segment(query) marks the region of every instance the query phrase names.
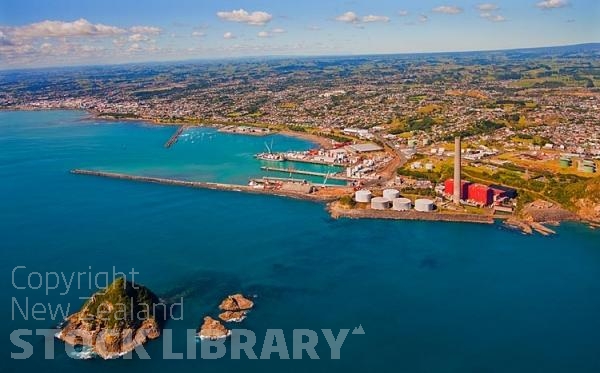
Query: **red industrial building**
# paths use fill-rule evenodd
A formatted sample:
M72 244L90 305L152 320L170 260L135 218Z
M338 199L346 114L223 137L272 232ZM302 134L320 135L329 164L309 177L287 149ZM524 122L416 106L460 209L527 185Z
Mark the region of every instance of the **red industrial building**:
M486 185L478 184L474 184L464 180L461 180L461 200L469 200L482 205L487 206L491 205L494 200L494 190ZM447 179L444 184L444 191L446 195L452 195L454 186L454 179Z
M449 195L453 195L454 191L454 179L447 179L444 184L444 190L445 194ZM463 180L461 180L461 198L462 200L466 200L468 195L468 188L471 183L467 181Z
M468 197L467 199L475 202L482 205L487 206L493 203L494 194L492 189L485 185L479 184L470 184L468 187Z

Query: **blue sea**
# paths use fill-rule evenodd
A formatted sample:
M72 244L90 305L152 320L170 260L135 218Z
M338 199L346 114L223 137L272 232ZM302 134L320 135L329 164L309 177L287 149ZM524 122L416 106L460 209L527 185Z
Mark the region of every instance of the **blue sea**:
M162 147L175 129L133 122L98 121L78 111L44 111L36 112L0 112L0 234L2 285L0 292L6 306L0 309L4 356L1 372L81 371L92 372L168 371L177 372L279 372L385 371L408 372L600 372L600 232L579 224L563 224L555 237L526 236L498 225L331 219L322 204L268 196L175 187L73 175L68 170L81 168L244 184L251 178L264 176L253 155L272 143L276 151L305 150L314 146L306 141L280 136L262 138L218 133L212 129L194 129L170 149ZM162 338L145 345L151 359L75 360L68 356L62 343L55 340L53 360L44 359L44 337L33 335L19 337L32 346L33 356L21 361L8 356L24 350L11 342L11 333L20 329L48 329L58 324L44 309L61 305L74 313L96 288L87 282L88 274L135 270L135 280L162 295L186 289L181 320L168 321L167 328L173 331L172 351L186 354L186 329L196 329L205 315L216 317L221 298L236 291L255 296L256 307L239 327L253 331L258 336L254 352L260 356L267 329L283 329L288 354L293 357L293 329L312 329L318 334L317 354L321 359L281 360L275 352L269 360L231 359L230 352L216 360L200 359L201 344L196 344L198 360L164 360ZM331 329L335 337L341 329L353 329L361 325L365 335L347 334L339 360L331 360L330 349L321 329ZM83 272L79 286L43 290L50 283L34 274Z

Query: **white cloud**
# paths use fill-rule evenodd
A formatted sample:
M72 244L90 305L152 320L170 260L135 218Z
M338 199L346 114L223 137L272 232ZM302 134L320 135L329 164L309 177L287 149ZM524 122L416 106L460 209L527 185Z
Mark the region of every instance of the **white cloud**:
M491 3L484 3L477 5L477 9L482 12L490 12L495 11L499 9L499 6L495 4Z
M271 32L277 34L286 33L286 30L282 28L275 28L271 30Z
M389 22L390 18L385 16L373 15L367 15L362 17L358 16L355 12L349 11L336 17L335 16L335 20L341 22L355 24L365 23L382 22Z
M228 12L221 11L216 14L221 19L227 21L243 23L250 24L248 25L262 26L271 21L273 17L272 15L266 12L262 11L255 11L251 13L243 9L239 9Z
M51 52L53 47L54 46L50 43L44 43L40 45L40 51L45 54L47 54Z
M382 22L389 22L390 20L390 18L386 16L370 15L368 15L361 18L363 23Z
M567 0L545 0L537 3L536 6L541 9L547 10L552 9L561 8L565 7L569 5L569 1Z
M492 22L502 22L506 21L506 18L504 16L497 14L493 14L488 12L484 12L480 14L481 17L486 19Z
M457 6L439 6L435 8L431 11L438 13L449 14L454 15L459 14L463 12L463 9Z
M113 39L113 46L114 44L117 48L121 48L125 46L127 42L127 39L123 37L121 37L117 39Z
M267 38L271 36L271 34L269 32L265 31L261 31L259 32L258 32L257 36L261 38Z
M409 14L409 12L405 10L400 10L398 13L399 16L404 17L408 16Z
M306 28L310 31L320 31L321 29L321 27L316 25L310 25Z
M138 33L137 33L129 36L129 41L134 42L140 42L149 40L149 37L146 35Z
M336 17L335 20L342 22L351 23L356 23L360 20L357 14L351 11L349 11L345 13Z
M502 22L507 21L505 17L501 15L496 13L500 8L499 6L493 3L482 3L478 5L477 4L477 8L480 12L480 17L484 18L491 22Z
M14 45L14 44L2 30L0 30L0 47L3 46L10 46Z
M195 31L191 33L191 36L196 37L203 37L207 35L203 32L199 31Z
M149 34L156 35L161 33L163 31L160 28L151 26L134 26L129 29L131 33Z
M420 23L424 23L428 22L429 18L427 15L421 14L418 19Z
M223 36L224 39L234 39L237 37L231 32L226 32Z
M142 48L138 43L134 43L128 48L128 52L137 52L142 50Z
M93 36L106 36L126 33L124 29L118 27L101 24L92 24L87 20L82 18L73 22L53 21L48 20L23 26L15 27L8 32L16 37L21 38L54 37L70 37Z

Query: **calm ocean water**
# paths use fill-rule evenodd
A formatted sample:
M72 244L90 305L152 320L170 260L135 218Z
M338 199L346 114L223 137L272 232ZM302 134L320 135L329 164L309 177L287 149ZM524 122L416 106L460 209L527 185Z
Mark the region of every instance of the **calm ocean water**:
M360 371L453 372L600 372L600 233L578 224L563 224L555 237L526 236L495 226L414 222L331 220L320 204L271 197L143 184L71 175L71 168L88 168L204 180L246 183L249 177L262 175L252 154L264 150L265 139L221 134L209 129L196 130L168 151L162 147L174 129L130 123L87 121L81 112L56 111L52 112L0 112L0 216L2 295L5 305L0 311L5 357L0 372L83 371L91 372L172 369L176 371L229 372L239 368L249 372ZM17 290L11 284L11 271L17 266L28 267L17 274L17 285L27 284L27 272L71 272L137 271L136 280L162 295L182 287L192 292L184 301L183 320L168 323L174 334L173 351L185 352L185 329L195 329L205 314L215 315L219 299L235 290L257 295L257 307L242 326L256 332L258 355L267 329L283 328L291 356L292 329L312 329L319 332L317 351L322 360L278 360L275 353L272 360L207 360L161 360L164 338L146 345L152 360L80 361L68 358L61 343L55 342L55 360L44 360L42 336L22 337L34 346L34 355L28 360L10 360L7 353L22 351L8 340L12 330L48 328L57 324L51 320L32 320L31 309L34 303L69 306L75 311L92 291L87 284L60 296L63 286L46 294L43 289ZM341 360L331 360L329 347L319 329L351 329L362 324L366 335L349 335L341 349ZM275 150L308 149L312 145L300 140L273 136ZM28 299L28 321L17 310L13 320L14 300L23 308Z

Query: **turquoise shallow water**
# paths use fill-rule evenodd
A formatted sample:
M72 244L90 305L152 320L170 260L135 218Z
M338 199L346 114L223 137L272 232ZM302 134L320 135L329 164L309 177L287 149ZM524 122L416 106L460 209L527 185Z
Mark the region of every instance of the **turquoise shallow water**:
M162 147L173 128L83 120L82 112L0 112L0 226L3 282L0 290L5 306L0 309L1 325L5 350L21 352L8 338L12 330L46 328L56 324L51 320L34 320L11 314L13 297L23 306L28 298L30 310L35 302L77 308L91 291L86 285L61 297L57 291L19 290L11 286L11 271L17 266L28 267L17 275L18 284L27 283L27 271L93 272L119 270L140 272L135 279L162 295L180 286L195 291L184 300L184 320L168 322L174 334L174 351L185 352L184 330L197 328L203 315L214 314L220 298L235 290L257 295L257 306L243 326L256 332L261 347L267 328L283 328L290 353L293 328L338 330L363 325L366 335L349 336L341 349L341 360L329 360L329 349L321 332L316 350L322 360L281 361L191 360L177 361L161 359L163 338L146 346L153 360L78 361L68 358L61 343L55 343L55 360L44 360L42 337L23 337L34 346L34 355L28 360L9 360L7 351L1 371L125 371L146 369L188 371L311 371L502 372L598 372L600 368L600 232L573 223L561 226L556 237L527 236L495 226L411 222L331 220L321 204L261 196L170 187L71 175L68 170L78 167L244 183L256 172L256 162L250 155L264 149L264 139L220 134L208 139L214 131L205 129L204 142L181 142L168 151ZM310 143L277 136L273 143L281 150L310 148Z

